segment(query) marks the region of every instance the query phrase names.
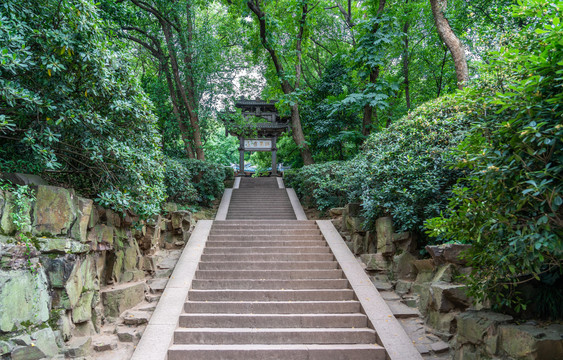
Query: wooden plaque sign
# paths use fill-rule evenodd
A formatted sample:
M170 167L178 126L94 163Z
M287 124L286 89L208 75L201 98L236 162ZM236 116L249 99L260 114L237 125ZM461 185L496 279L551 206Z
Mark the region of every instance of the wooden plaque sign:
M261 139L245 139L244 142L244 150L251 151L271 151L272 149L272 142L271 140Z

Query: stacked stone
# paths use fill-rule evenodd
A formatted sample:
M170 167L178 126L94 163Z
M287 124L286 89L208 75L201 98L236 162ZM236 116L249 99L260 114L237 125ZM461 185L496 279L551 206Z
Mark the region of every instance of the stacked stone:
M182 211L171 211L166 218L159 216L146 222L133 215L122 216L113 211L99 207L92 200L81 197L72 190L40 184L35 186L35 198L28 206L29 212L23 214L24 231L29 239L24 243L18 239L12 217L15 210L14 194L0 191L0 336L0 357L10 355L12 359L37 359L61 356L75 357L86 356L91 347L91 337L100 331L101 324L116 318L124 311L145 300L145 275L155 272L154 257L155 250L162 247L170 248L182 247L191 230L191 213Z

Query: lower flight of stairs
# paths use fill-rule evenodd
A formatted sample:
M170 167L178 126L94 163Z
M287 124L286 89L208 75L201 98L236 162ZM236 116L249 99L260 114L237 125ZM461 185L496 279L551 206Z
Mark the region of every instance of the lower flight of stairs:
M295 359L320 360L345 359L386 359L385 349L376 344L376 333L368 324L367 318L361 311L361 307L314 221L260 220L228 220L214 222L177 329L174 335L174 342L168 352L168 360L199 359L265 360L274 359L291 360Z

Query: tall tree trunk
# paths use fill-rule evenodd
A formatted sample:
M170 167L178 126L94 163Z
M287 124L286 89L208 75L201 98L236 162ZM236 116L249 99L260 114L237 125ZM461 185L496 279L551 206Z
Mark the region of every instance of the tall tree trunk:
M259 0L247 0L247 7L255 14L259 22L260 36L261 42L263 46L268 52L275 67L277 75L281 82L281 87L284 94L290 94L299 87L302 70L301 46L307 14L307 4L303 5L299 31L298 32L296 50L297 55L296 64L296 79L295 86L291 86L285 76L283 65L279 59L276 51L267 40L266 27L266 14L260 7ZM291 107L291 122L293 138L299 149L304 165L310 165L314 163L310 149L305 139L302 127L299 111L299 105L296 104Z
M201 160L205 160L201 138L201 133L199 125L199 121L197 113L188 98L185 88L182 83L180 76L176 53L173 44L171 29L169 24L161 21L161 24L165 37L169 52L174 79L181 96L181 98L188 112L190 123L193 130L193 137L197 159Z
M447 46L453 58L457 80L457 85L459 89L463 89L469 78L467 62L462 43L452 30L447 19L445 17L443 13L447 6L447 0L430 0L431 7L437 31L441 39Z
M181 135L182 139L184 142L187 156L191 159L195 158L193 150L191 144L191 139L190 132L185 123L183 117L180 113L178 102L176 95L176 90L173 83L169 68L167 63L163 63L162 65L165 75L168 87L170 94L173 107L173 112L177 120Z
M403 25L404 39L403 64L404 81L405 97L407 109L411 109L410 98L410 93L409 70L409 45L408 30L410 25L409 20L406 20L404 26Z
M364 106L364 111L362 125L362 134L367 137L370 134L372 126L372 120L373 108L369 103ZM378 65L371 69L369 79L369 83L375 84L379 76L380 69ZM379 16L383 11L385 6L386 0L379 0L377 15ZM373 29L372 33L376 33L379 29L379 27L377 24Z

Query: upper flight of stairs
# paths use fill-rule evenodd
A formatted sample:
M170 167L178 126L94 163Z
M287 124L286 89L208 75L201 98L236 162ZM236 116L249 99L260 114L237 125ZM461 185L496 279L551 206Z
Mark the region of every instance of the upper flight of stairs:
M231 220L258 219L278 219L295 220L296 217L287 193L287 189L280 189L276 178L272 177L270 178L242 178L238 189L233 189L229 207L226 219Z
M309 221L228 220L214 222L205 247L176 331L173 344L168 350L168 360L199 359L261 359L309 359L327 360L334 359L385 359L385 350L377 344L375 331L369 327L367 317L361 311L361 307L315 222Z

